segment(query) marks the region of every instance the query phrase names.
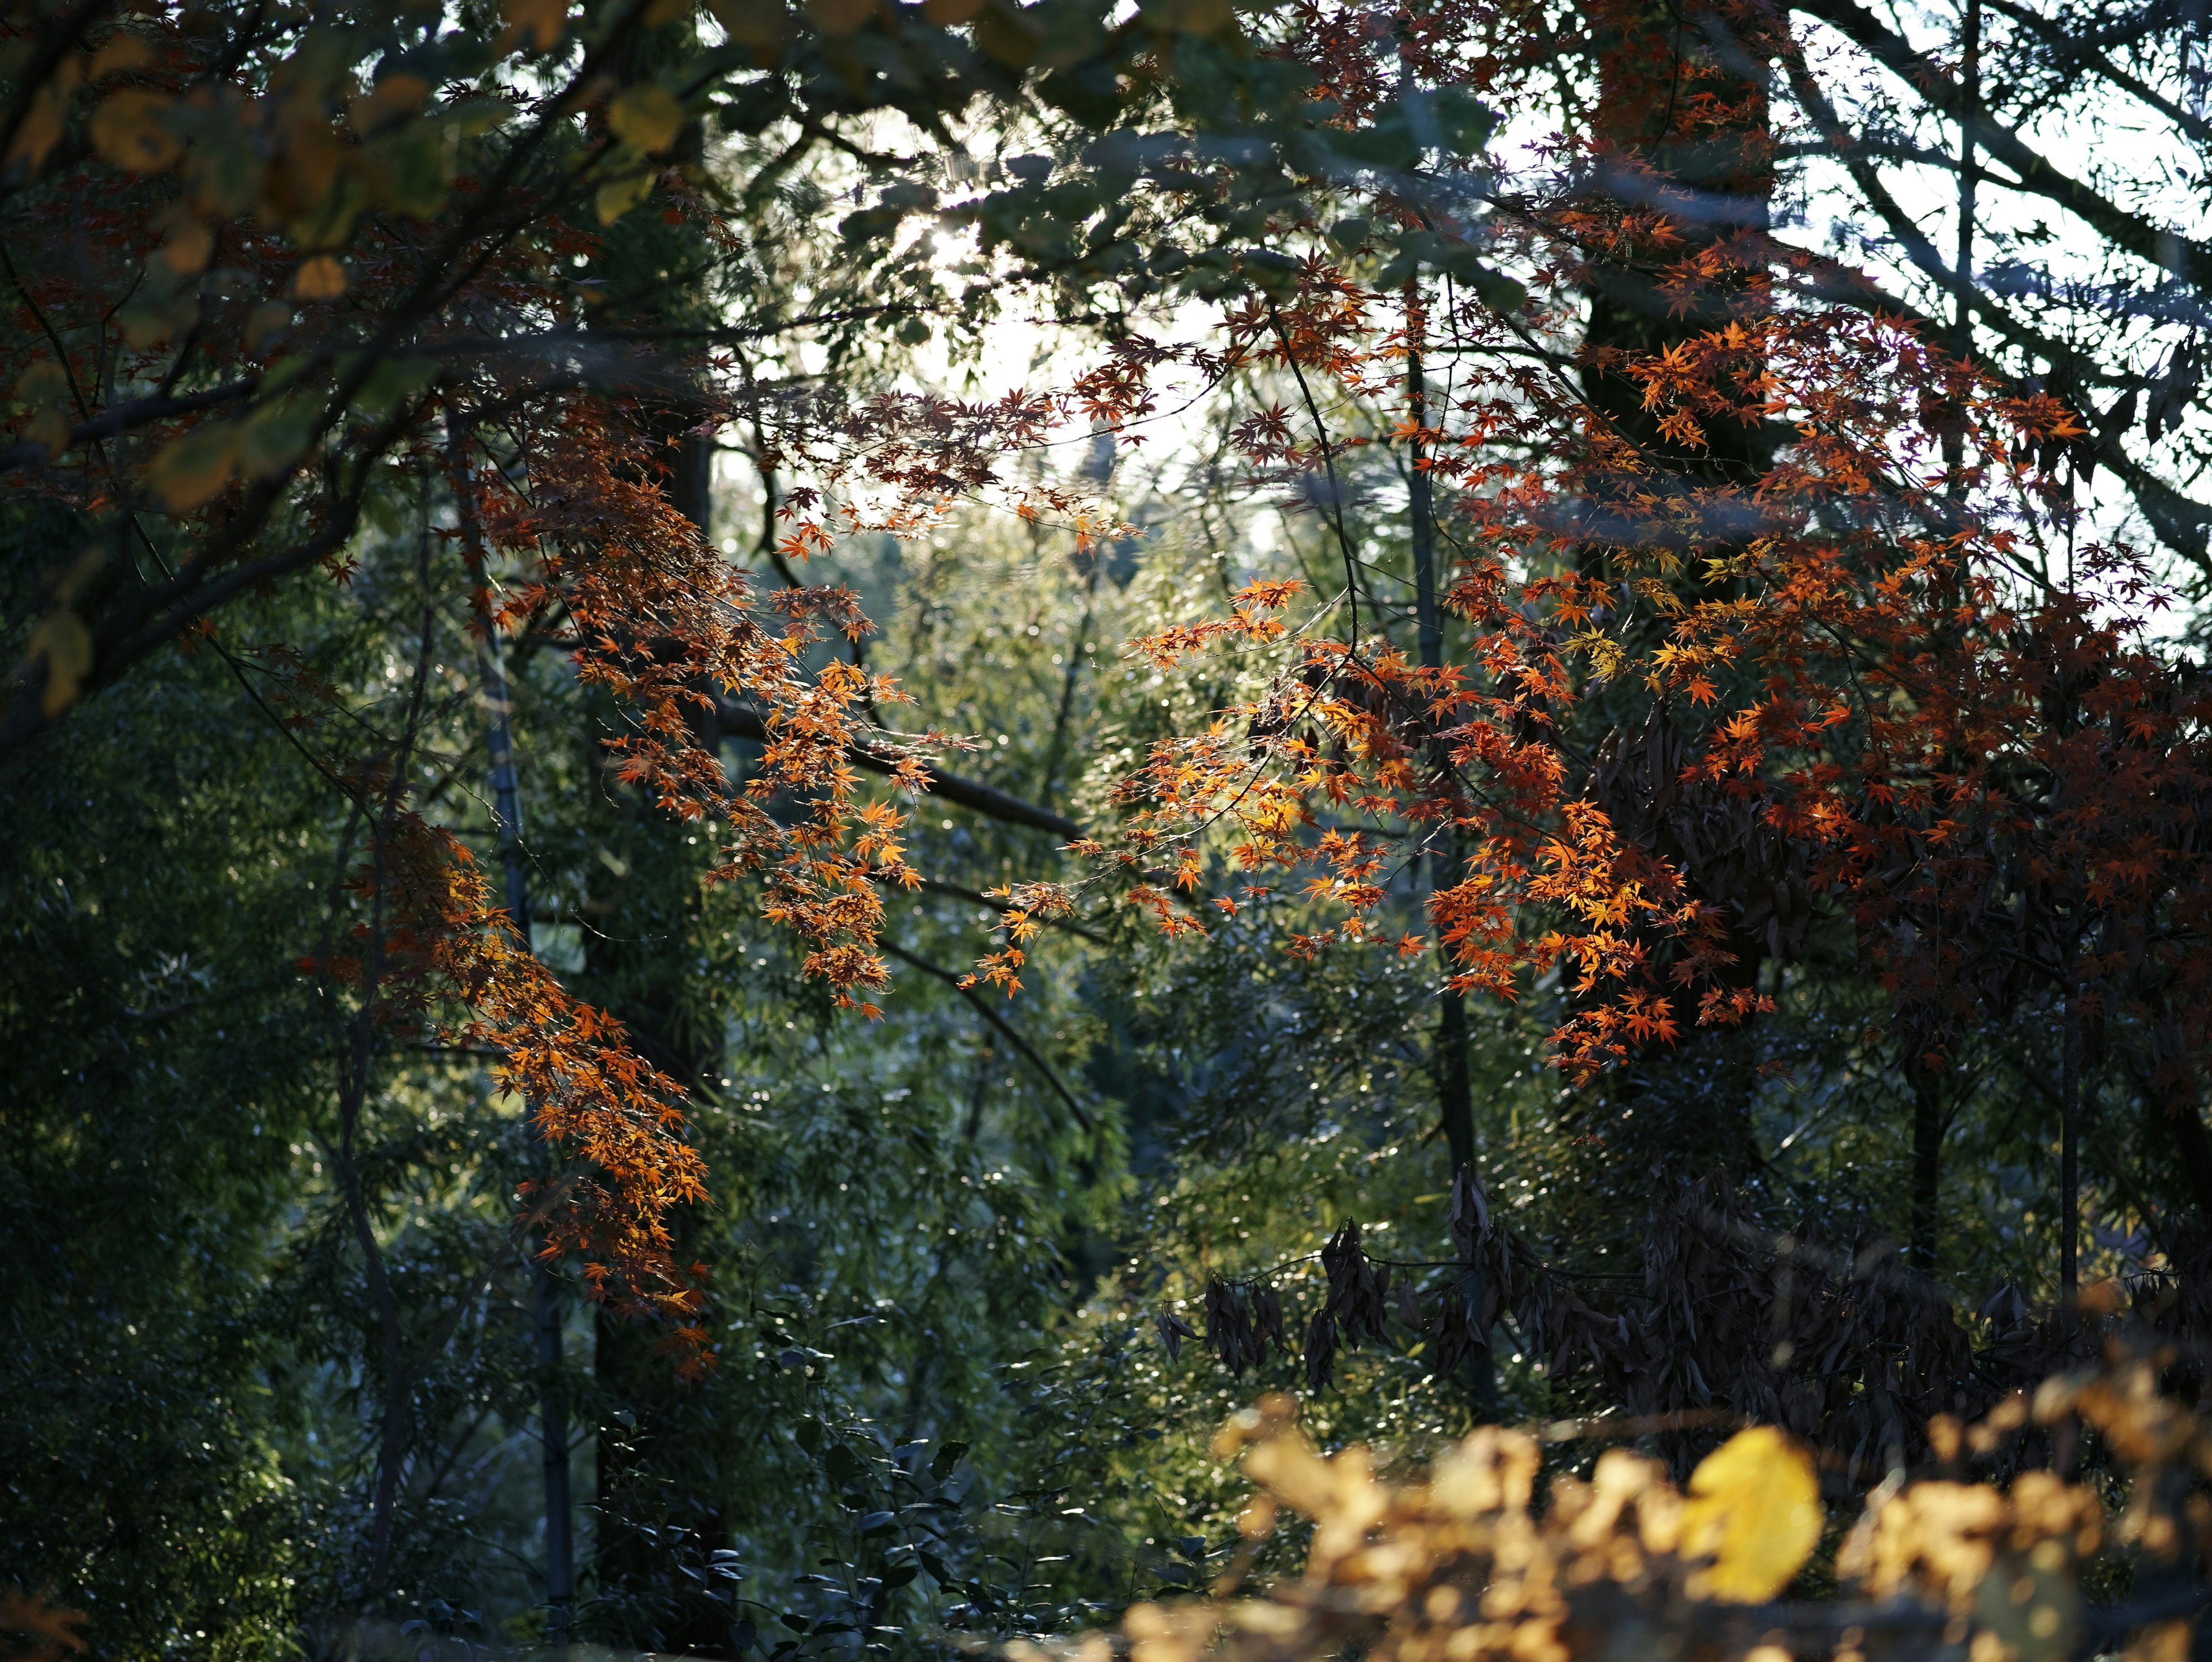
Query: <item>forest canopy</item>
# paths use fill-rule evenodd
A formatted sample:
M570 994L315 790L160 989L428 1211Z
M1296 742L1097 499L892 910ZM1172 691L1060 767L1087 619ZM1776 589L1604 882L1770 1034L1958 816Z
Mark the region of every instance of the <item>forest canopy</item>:
M733 1658L1597 1658L2182 1661L2212 1586L2212 1437L2194 1419L2212 1321L2212 711L2205 21L2193 4L1824 0L27 0L5 10L0 75L0 1656L454 1658L580 1649Z

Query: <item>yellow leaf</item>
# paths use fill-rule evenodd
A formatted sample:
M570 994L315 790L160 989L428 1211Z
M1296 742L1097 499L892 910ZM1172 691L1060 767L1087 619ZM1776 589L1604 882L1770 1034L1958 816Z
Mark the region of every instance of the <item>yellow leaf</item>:
M294 88L284 100L277 124L284 136L284 146L276 167L264 178L264 189L287 217L295 217L311 210L329 195L346 158L346 150L330 125L320 101L301 88Z
M566 0L501 0L501 15L506 26L498 48L502 53L513 50L517 43L528 40L536 51L548 50L559 40L566 24Z
M317 255L304 261L295 274L292 289L295 296L303 301L325 301L337 298L345 292L349 282L344 269L338 259L330 255Z
M183 151L181 144L162 120L169 101L161 94L137 89L125 89L109 94L96 109L90 125L93 139L100 154L118 166L135 172L161 172L173 164Z
M84 622L73 612L63 607L42 620L28 642L27 656L34 662L43 658L47 667L47 683L42 700L42 711L50 719L58 715L77 698L82 679L92 667L94 654L92 637Z
M61 409L50 405L39 412L23 430L23 438L44 446L50 458L58 455L66 447L72 426L67 416Z
M161 256L173 271L179 276L197 274L206 268L213 250L213 235L209 227L197 217L183 214L173 222L161 250Z
M26 368L15 384L15 393L19 399L27 404L58 401L70 392L70 377L61 364L50 359L40 359Z
M133 350L143 351L149 350L167 342L173 332L163 308L132 305L121 309L114 315L127 344Z
M773 47L781 42L791 33L789 15L780 0L708 0L711 9L731 42L761 48Z
M640 202L650 192L656 176L649 170L641 170L611 180L600 186L595 193L594 204L599 219L603 225L611 224Z
M149 471L149 482L161 498L165 510L173 514L185 514L212 499L228 483L235 466L241 430L235 423L219 423L198 428L172 442L155 458Z
M1688 1482L1691 1497L1683 1508L1682 1538L1685 1555L1714 1557L1705 1582L1711 1597L1733 1602L1759 1603L1774 1598L1789 1582L1817 1545L1824 1525L1817 1476L1808 1455L1787 1434L1771 1427L1756 1427L1740 1433L1699 1464Z
M422 107L430 89L428 82L420 76L401 71L380 79L371 92L348 100L348 121L356 132L366 134L394 115L410 114Z
M618 137L643 152L654 153L666 150L680 135L686 122L683 108L667 90L657 83L647 82L632 86L617 96L609 108L608 123Z
M88 81L97 81L107 76L143 67L152 62L155 55L151 46L143 37L118 31L104 43L93 58L86 76Z
M8 153L8 161L25 160L33 170L39 167L63 133L66 93L52 85L40 88L27 108Z

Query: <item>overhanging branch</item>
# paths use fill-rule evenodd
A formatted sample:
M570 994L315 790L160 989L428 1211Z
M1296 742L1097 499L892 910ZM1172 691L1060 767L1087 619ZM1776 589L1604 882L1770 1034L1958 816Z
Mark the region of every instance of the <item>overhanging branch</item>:
M1084 836L1082 827L1060 814L984 783L952 774L933 764L925 764L924 771L931 795L1000 821L1052 832L1070 842ZM719 699L716 706L723 734L766 743L769 738L767 725L757 710L736 700ZM870 748L865 742L854 742L847 750L855 764L887 776L894 772L899 762Z

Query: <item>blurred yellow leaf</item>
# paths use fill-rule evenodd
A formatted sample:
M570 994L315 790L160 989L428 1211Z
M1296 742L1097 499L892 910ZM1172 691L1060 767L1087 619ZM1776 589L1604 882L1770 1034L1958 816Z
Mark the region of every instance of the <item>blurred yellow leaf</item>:
M1713 1556L1705 1583L1712 1597L1734 1602L1759 1603L1774 1598L1802 1566L1819 1541L1824 1522L1816 1473L1808 1455L1794 1440L1773 1427L1757 1427L1741 1432L1699 1464L1688 1482L1691 1498L1683 1507L1681 1538L1686 1556Z
M537 51L548 50L559 40L566 23L566 0L501 0L501 15L506 26L498 49L502 52L513 50L518 42L528 40Z
M126 344L133 350L148 351L166 342L173 332L164 308L132 305L119 309L115 315Z
M92 138L101 155L118 167L138 172L161 172L173 165L181 153L182 145L163 120L170 101L157 93L127 88L108 94L94 113L91 125Z
M228 484L234 470L241 433L236 423L216 423L198 428L173 441L155 458L149 471L149 481L168 514L187 514L212 499Z
M595 192L594 207L602 225L611 224L649 194L656 176L650 169L641 169L603 183Z
M50 405L39 412L23 430L22 437L44 446L50 458L59 454L66 447L72 425L64 410Z
M43 659L47 667L47 681L41 704L44 714L51 720L76 700L82 678L93 666L93 641L85 623L73 612L63 607L42 620L28 642L27 656L34 662Z
M155 55L151 46L143 37L118 31L103 43L93 58L87 76L88 81L97 81L107 76L143 67L152 62Z
M209 226L196 217L185 214L173 222L160 253L173 271L180 276L193 275L204 270L211 256L214 239Z
M285 137L283 151L264 180L264 190L281 216L290 219L308 214L327 198L345 161L346 151L331 128L319 100L296 87L285 97L278 125Z
M325 254L315 256L304 261L296 272L293 285L293 293L301 301L320 301L335 299L345 292L349 282L343 266L336 257Z
M676 142L686 122L682 107L665 88L654 82L643 82L627 88L613 100L608 113L608 123L618 137L644 152L663 152Z
M66 57L54 66L47 81L33 93L5 159L9 161L25 161L35 172L63 134L70 97L80 77L81 60Z
M15 395L26 404L58 401L70 392L70 380L67 373L59 363L51 359L40 359L25 369L15 384Z
M430 90L428 82L421 76L400 71L381 78L369 93L352 98L348 103L348 120L356 131L365 134L395 115L411 114L423 106Z
M772 47L784 40L790 33L790 17L780 0L709 0L710 9L731 41L757 47Z

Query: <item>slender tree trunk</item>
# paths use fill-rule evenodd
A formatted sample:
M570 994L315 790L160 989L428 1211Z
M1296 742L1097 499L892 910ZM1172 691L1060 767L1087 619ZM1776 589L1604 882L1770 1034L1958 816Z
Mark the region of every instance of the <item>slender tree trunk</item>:
M596 1441L598 1532L592 1556L598 1593L611 1609L634 1611L625 1642L696 1655L727 1654L730 1613L684 1573L690 1556L729 1546L702 1394L679 1383L652 1327L600 1308L595 1312L593 1368L603 1399L628 1409L629 1425L604 1416ZM702 1014L691 993L691 971L678 947L696 920L701 898L696 856L684 853L684 831L640 791L617 787L605 796L623 823L612 828L633 868L585 903L602 909L602 931L590 948L587 973L607 983L606 1002L647 1059L695 1093L710 1087L722 1071L723 1018L718 1008ZM687 432L698 411L680 405L649 413L646 432L676 442L665 495L703 537L711 526L713 447ZM703 1252L707 1221L696 1206L677 1206L668 1219L675 1257L684 1263ZM721 738L703 710L693 736L704 748L719 752Z
M1942 1146L1943 1132L1942 1103L1936 1080L1926 1065L1915 1062L1907 1067L1914 1099L1911 1196L1911 1261L1916 1269L1932 1275L1937 1265Z
M1972 349L1973 250L1977 210L1978 175L1975 161L1975 113L1980 100L1981 0L1966 0L1962 33L1961 69L1963 92L1960 108L1960 135L1959 221L1956 264L1954 273L1954 352L1962 359L1971 356Z
M1437 952L1444 985L1441 993L1435 1051L1439 1114L1453 1177L1471 1163L1474 1152L1468 1025L1463 995L1449 984L1452 969L1449 953L1439 937ZM1424 669L1441 668L1443 637L1436 566L1432 481L1422 466L1425 447L1418 437L1413 442L1409 490L1412 553L1415 581L1418 652ZM1419 332L1421 303L1416 283L1409 283L1406 292L1409 345L1407 368L1409 414L1417 427L1425 429L1427 406ZM1448 825L1441 832L1441 845L1428 856L1432 895L1458 881L1457 837Z
M2070 957L2067 966L2062 1025L2060 1222L2060 1291L2062 1304L2070 1322L2078 1300L2080 1194L2079 1158L2082 1043L2079 989Z
M1439 1117L1454 1183L1464 1174L1473 1182L1474 1138L1468 1026L1464 996L1451 986L1452 959L1439 934L1437 952L1442 985L1434 1052ZM1425 669L1442 667L1443 632L1437 570L1432 481L1422 466L1426 447L1418 436L1412 446L1409 497L1419 658ZM1480 1315L1487 1297L1480 1272L1471 1264L1463 1266L1455 1292L1466 1303L1469 1328L1479 1336L1468 1363L1470 1391L1479 1409L1488 1409L1495 1402L1495 1376ZM1417 429L1425 429L1428 412L1422 350L1422 304L1416 278L1406 286L1408 413ZM1457 833L1447 824L1428 860L1432 896L1458 881L1461 861Z
M389 856L406 790L408 770L421 728L432 654L434 614L429 588L428 539L425 530L417 575L422 600L419 649L405 724L392 752L372 842L369 917L362 962L363 1002L355 1014L348 1067L341 1083L339 1171L349 1219L363 1256L365 1275L377 1318L386 1393L376 1478L372 1498L368 1593L372 1601L382 1595L390 1582L399 1479L411 1436L411 1389L397 1300L371 1216L358 1156L358 1131L374 1081L376 1005L386 959L386 916L390 871Z
M548 1265L533 1258L535 1336L540 1373L539 1421L546 1549L547 1640L553 1647L565 1647L573 1626L574 1591L570 1443L563 1385L563 1316L559 1283ZM518 777L513 754L511 697L487 599L478 602L477 667L486 713L495 817L503 860L508 921L523 952L532 951L527 874L523 859ZM484 545L467 483L470 471L459 436L448 432L449 461L473 597L488 597Z

